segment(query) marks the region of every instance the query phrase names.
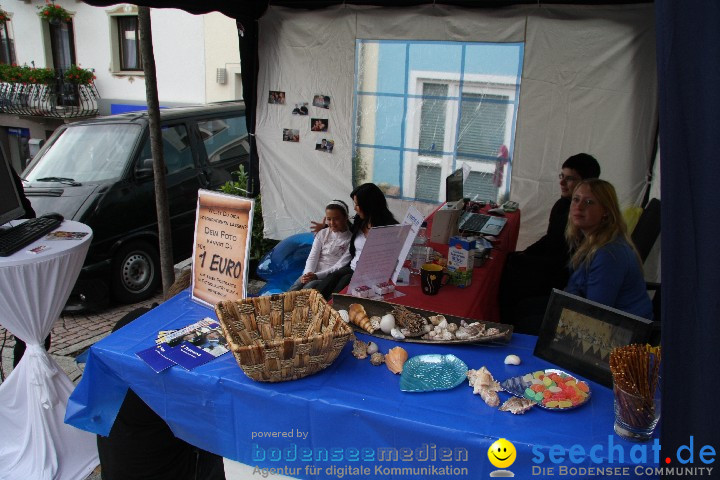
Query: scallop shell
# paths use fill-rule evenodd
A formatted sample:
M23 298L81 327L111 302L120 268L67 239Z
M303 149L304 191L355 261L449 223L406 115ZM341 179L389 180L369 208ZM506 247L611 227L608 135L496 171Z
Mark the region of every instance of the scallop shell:
M363 306L359 304L351 304L349 307L349 314L350 322L358 326L364 330L370 333L374 333L374 330L366 312Z
M403 348L398 346L391 349L388 352L385 356L385 361L386 365L390 371L396 374L400 374L402 372L403 366L405 362L408 358L408 354Z

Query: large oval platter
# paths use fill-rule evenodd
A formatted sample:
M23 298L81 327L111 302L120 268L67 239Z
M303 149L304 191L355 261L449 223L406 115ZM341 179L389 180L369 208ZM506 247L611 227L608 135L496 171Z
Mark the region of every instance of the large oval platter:
M432 340L419 337L407 337L400 341L389 335L385 334L380 330L370 333L351 323L352 327L358 332L389 340L417 343L436 344L474 344L478 343L499 344L505 344L510 341L513 331L513 326L499 323L487 322L434 312L418 308L395 304L388 302L356 297L348 295L333 294L333 307L337 310L348 310L351 304L361 304L369 317L377 316L381 317L389 313L393 313L394 308L404 308L425 318L438 315L443 315L448 323L454 323L458 325L463 321L469 325L477 322L476 328L480 333L473 338L460 340L456 339L450 340Z

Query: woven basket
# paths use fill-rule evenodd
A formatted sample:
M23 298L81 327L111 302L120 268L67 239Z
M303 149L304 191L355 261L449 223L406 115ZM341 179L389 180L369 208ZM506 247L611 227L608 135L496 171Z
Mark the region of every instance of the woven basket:
M353 336L352 330L316 290L300 290L277 295L258 297L232 301L223 301L217 304L215 309L229 346L242 370L253 380L265 382L276 382L299 379L317 372L329 366L337 357L347 341Z

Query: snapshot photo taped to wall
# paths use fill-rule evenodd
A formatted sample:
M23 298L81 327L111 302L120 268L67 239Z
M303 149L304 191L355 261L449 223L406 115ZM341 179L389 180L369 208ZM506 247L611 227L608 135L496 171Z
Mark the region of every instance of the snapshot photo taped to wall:
M205 190L200 190L198 196L192 266L192 299L213 307L218 301L245 298L248 273L248 265L254 203L252 199Z

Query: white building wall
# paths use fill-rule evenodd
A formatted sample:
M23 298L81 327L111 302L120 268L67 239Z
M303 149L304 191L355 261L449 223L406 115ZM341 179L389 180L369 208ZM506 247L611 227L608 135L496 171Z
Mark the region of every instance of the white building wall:
M228 69L228 82L223 85L215 83L216 68L227 65L239 73L239 53L235 20L218 13L196 16L178 9L152 9L151 16L160 105L196 104L236 99L236 87L231 80L234 76ZM143 74L117 74L112 71L111 13L129 3L107 7L94 7L75 0L59 0L55 2L73 14L76 60L81 67L95 69L97 87L104 104L111 103L144 104L146 97ZM17 63L45 67L50 57L43 32L45 25L38 15L37 6L45 5L44 1L33 0L29 2L14 2L3 6L12 16Z
M235 20L218 13L211 13L203 16L205 36L204 44L206 63L205 75L206 99L210 102L242 98L242 84L240 76L240 59L237 28ZM226 80L224 84L217 83L217 68L224 68Z

